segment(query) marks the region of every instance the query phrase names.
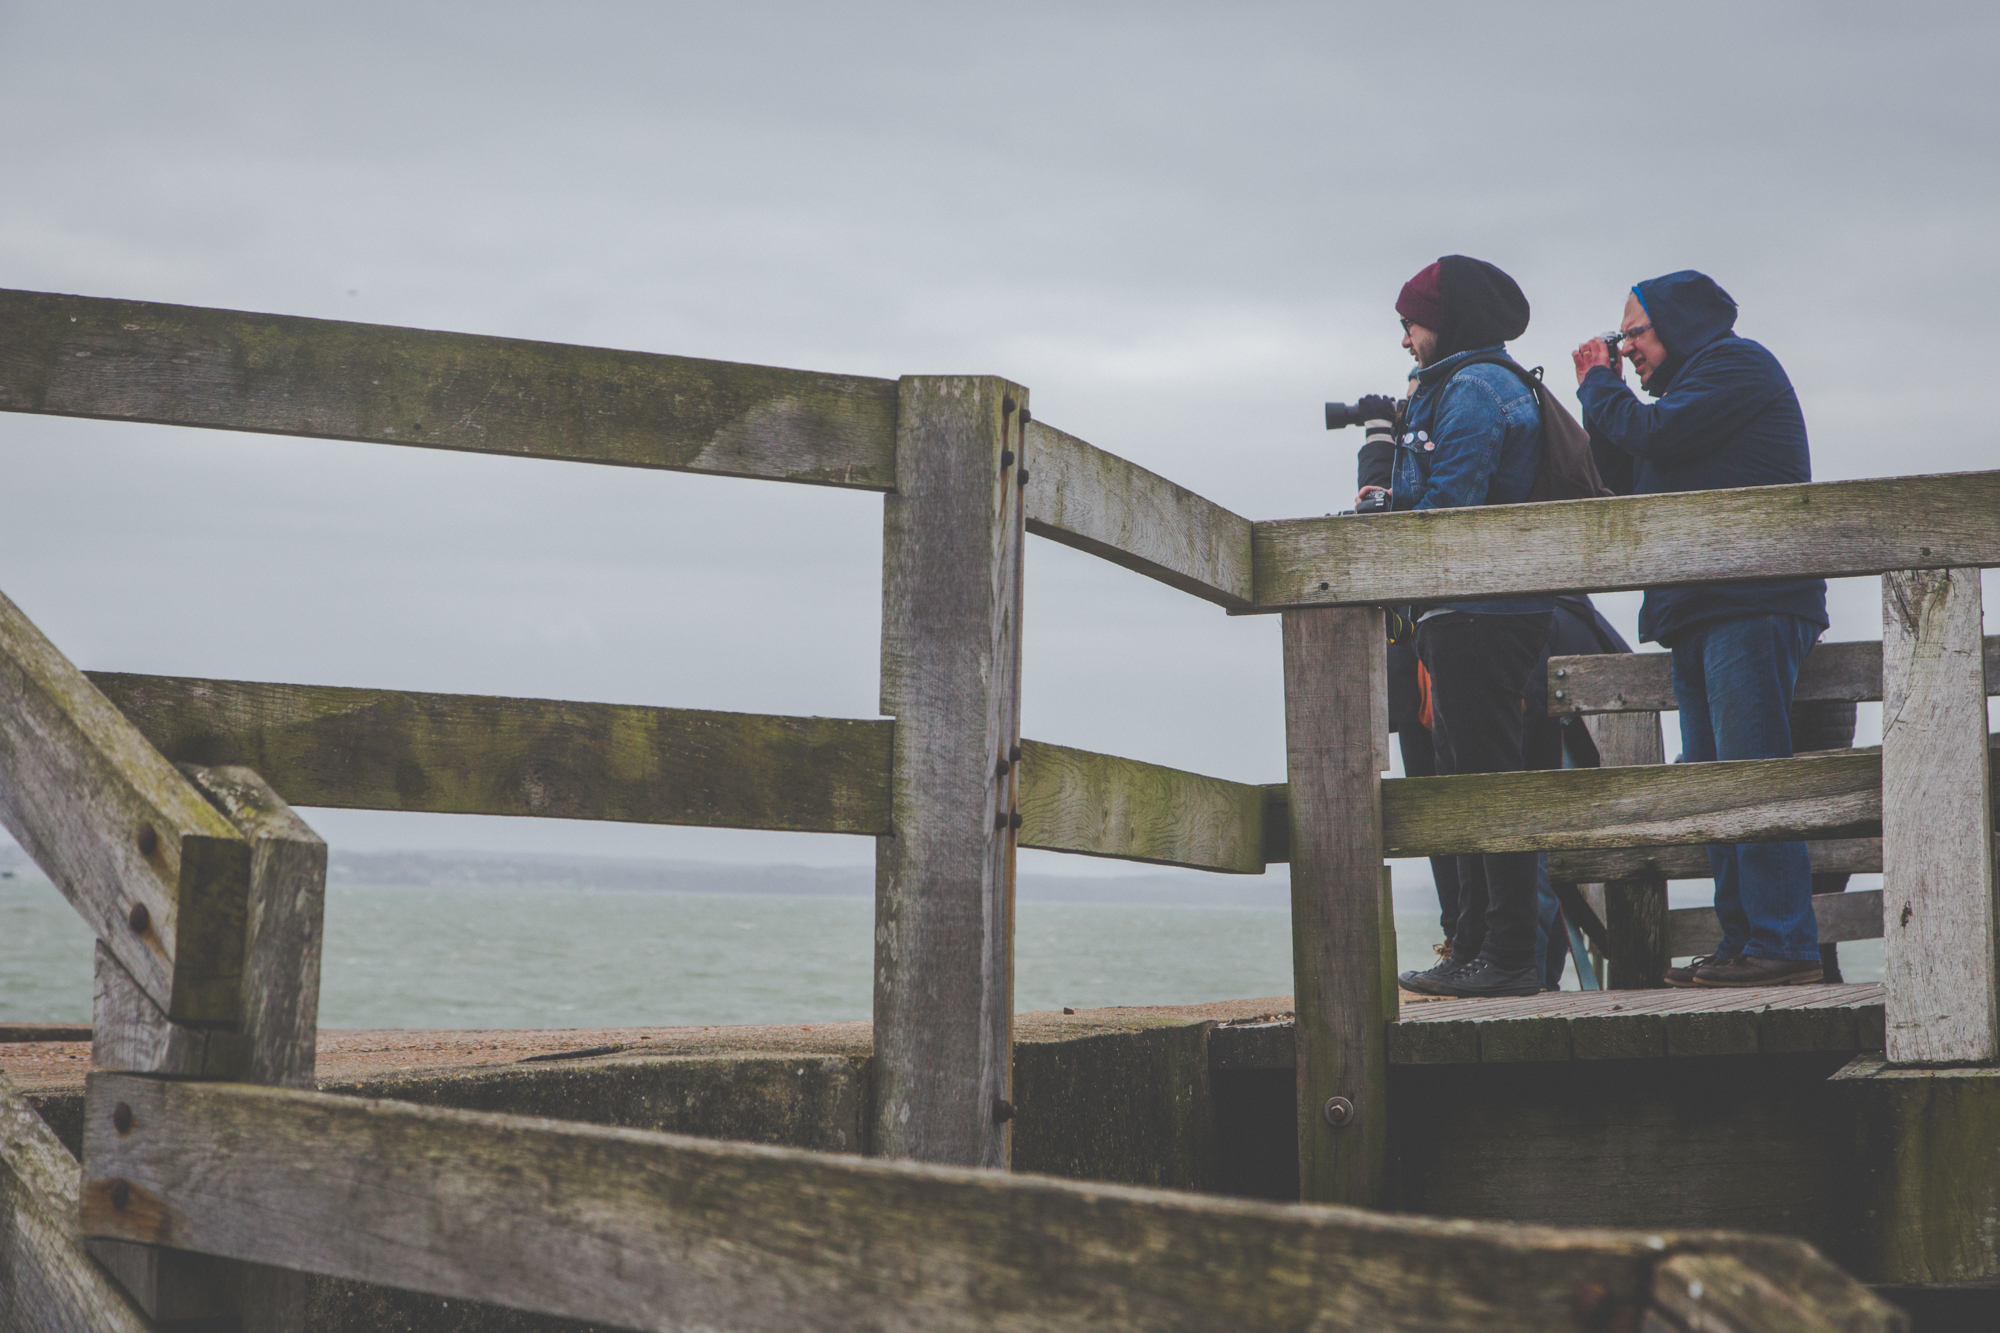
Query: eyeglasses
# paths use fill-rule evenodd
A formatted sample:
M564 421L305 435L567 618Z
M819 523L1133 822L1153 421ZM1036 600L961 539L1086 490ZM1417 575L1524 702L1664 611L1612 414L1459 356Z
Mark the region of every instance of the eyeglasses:
M1399 317L1401 326L1405 334L1408 334L1412 326L1412 320L1406 317Z
M1654 327L1650 322L1629 329L1603 334L1602 339L1614 350L1619 347L1620 343L1649 331Z

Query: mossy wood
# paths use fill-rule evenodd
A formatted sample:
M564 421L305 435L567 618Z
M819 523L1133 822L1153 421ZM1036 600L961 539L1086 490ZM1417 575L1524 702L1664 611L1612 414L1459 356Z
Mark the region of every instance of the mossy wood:
M1899 569L2000 566L2000 471L1992 471L1388 514L1259 522L1252 527L1257 611L1319 605L1376 604L1558 592L1595 592L1775 577L1869 575Z
M1021 777L1019 739L1024 525L1022 492L1035 464L1026 436L1027 391L992 377L907 377L901 381L897 439L898 489L884 499L880 711L894 718L889 831L877 841L871 1143L878 1154L959 1165L1007 1166L1010 1140L1014 885Z
M1287 613L1282 623L1293 949L1298 1157L1302 1200L1386 1207L1389 1108L1384 1025L1396 1018L1397 989L1383 969L1395 965L1384 938L1394 927L1381 890L1384 857L1381 772L1387 767L1387 697L1382 612L1373 607ZM1347 1105L1339 1115L1330 1110L1337 1097Z
M1896 571L1883 578L1883 727L1882 770L1884 974L1888 987L1888 1058L1895 1064L1994 1063L2000 1052L2000 923L1996 923L1993 798L1982 643L1982 580L1978 569Z
M251 859L249 844L4 595L0 595L0 821L63 893L156 1005L180 1022L235 1023Z
M1764 1271L1731 1254L1678 1255L1659 1265L1654 1278L1654 1308L1642 1333L1820 1333L1836 1329L1841 1333L1859 1333L1863 1330L1903 1333L1910 1326L1908 1317L1885 1300L1850 1283L1803 1283Z
M1262 874L1265 868L1263 838L1264 788L1203 776L1148 763L1033 741L1022 741L1020 846L1233 873Z
M326 855L325 844L249 769L182 766L183 773L251 844L251 877L246 916L246 952L236 1021L228 1027L174 1023L150 1000L100 941L97 948L91 1059L94 1068L173 1078L219 1080L313 1088ZM297 1327L304 1287L296 1274L111 1240L93 1240L89 1249L148 1316L165 1323L205 1320L240 1320L251 1329Z
M45 1121L0 1072L0 1327L15 1333L151 1333L153 1326L110 1276L88 1256L77 1230L82 1170Z
M1672 688L1671 655L1665 651L1550 658L1550 682L1549 711L1551 715L1597 714L1677 709L1678 704ZM1827 700L1862 702L1882 699L1881 641L1819 643L1801 663L1793 697L1796 702ZM2000 693L2000 636L1986 636L1983 645L1984 673L1988 695Z
M261 432L887 490L894 486L894 381L626 351L305 318L34 292L0 291L0 410Z
M1037 421L1028 426L1029 453L1033 460L1026 492L1028 531L1090 553L1201 598L1235 609L1249 606L1252 595L1250 521L1139 466Z
M1654 1267L1677 1253L1734 1253L1761 1269L1805 1246L1741 1235L1584 1231L1442 1221L1340 1209L1290 1206L862 1158L303 1092L98 1075L90 1080L85 1135L102 1170L83 1183L85 1231L640 1329L1068 1330L1085 1325L1181 1330L1363 1327L1382 1330L1521 1330L1569 1327L1581 1288L1632 1317L1649 1302ZM130 1131L117 1133L110 1111L120 1101L131 1107Z
M1660 986L1670 958L1665 948L1667 880L1654 869L1642 868L1628 874L1602 879L1595 897L1603 906L1603 936L1595 943L1605 962L1605 987L1611 990L1647 989ZM1587 717L1583 722L1598 753L1601 768L1656 766L1666 763L1661 718L1653 711ZM1559 683L1553 676L1550 681L1552 694Z
M530 699L95 673L91 678L162 752L177 762L251 767L292 805L591 819L874 835L888 830L889 723Z
M1815 895L1812 901L1817 922L1818 942L1823 945L1855 940L1882 938L1883 930L1881 890L1851 890L1846 892ZM1666 945L1669 957L1689 957L1712 953L1722 937L1720 924L1712 907L1673 909L1666 914Z

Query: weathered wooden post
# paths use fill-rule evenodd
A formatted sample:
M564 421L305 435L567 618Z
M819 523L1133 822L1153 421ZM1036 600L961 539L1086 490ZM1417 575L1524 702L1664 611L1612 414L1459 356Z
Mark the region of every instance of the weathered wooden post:
M1383 613L1378 607L1286 611L1282 617L1289 801L1300 1193L1304 1201L1379 1207L1386 1203L1387 1095L1386 1024L1396 1017L1393 960L1384 957L1385 907L1381 774L1387 766L1387 703Z
M1031 460L1024 456L1028 391L995 377L904 377L899 385L895 491L885 497L881 712L894 718L891 833L877 840L872 1143L877 1155L1000 1168L1008 1165L1011 1082L1013 884L1016 841L1024 489Z
M1977 567L1892 572L1883 576L1883 916L1888 1060L1895 1064L1991 1063L2000 1057L2000 985L1996 984L1995 875L1982 632L1981 575Z
M1648 873L1612 881L1602 886L1602 913L1607 939L1607 989L1660 988L1669 961L1666 936L1667 884L1664 874ZM1585 720L1604 767L1664 764L1665 758L1660 715L1656 711L1589 715Z

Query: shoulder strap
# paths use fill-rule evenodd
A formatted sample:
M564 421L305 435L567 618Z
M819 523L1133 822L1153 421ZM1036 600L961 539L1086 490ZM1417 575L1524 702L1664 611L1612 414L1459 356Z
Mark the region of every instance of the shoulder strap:
M1588 432L1548 389L1540 366L1529 371L1501 350L1465 361L1454 373L1476 364L1497 364L1516 374L1535 396L1542 423L1544 461L1526 500L1532 502L1604 497L1615 493L1601 479L1591 450Z

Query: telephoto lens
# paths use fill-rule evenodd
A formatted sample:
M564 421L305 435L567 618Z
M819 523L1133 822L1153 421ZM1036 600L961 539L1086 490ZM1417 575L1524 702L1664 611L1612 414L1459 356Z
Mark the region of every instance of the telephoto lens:
M1340 402L1326 402L1325 407L1325 427L1329 430L1340 429L1359 424L1362 418L1358 415L1356 406Z

